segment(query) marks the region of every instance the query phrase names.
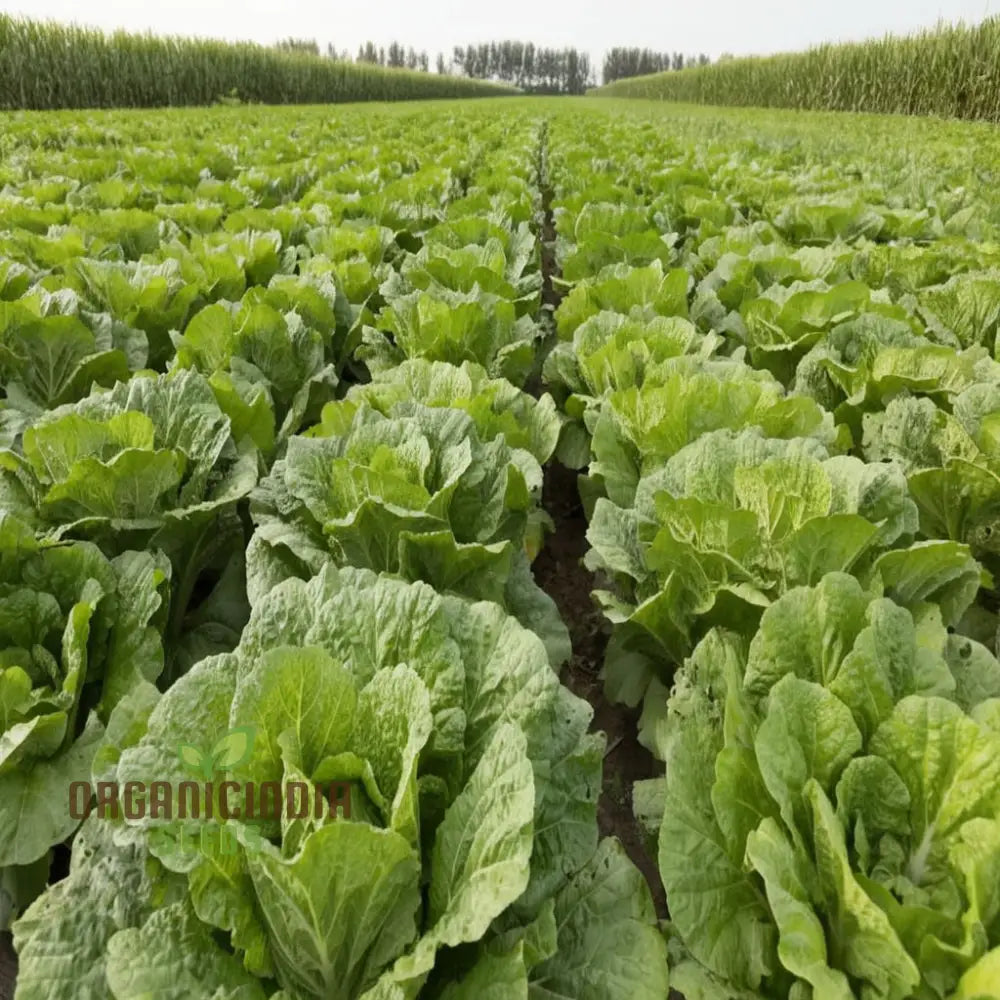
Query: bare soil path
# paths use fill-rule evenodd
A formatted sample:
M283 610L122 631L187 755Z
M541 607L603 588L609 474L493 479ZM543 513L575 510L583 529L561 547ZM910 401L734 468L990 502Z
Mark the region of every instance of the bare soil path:
M662 768L636 738L638 711L607 702L600 673L608 639L607 624L592 602L593 576L582 563L588 547L586 536L587 525L577 491L576 473L554 462L546 470L543 503L556 525L534 565L535 580L553 599L569 630L573 645L573 656L562 672L561 680L572 691L589 702L594 710L593 728L608 735L602 791L598 804L599 829L603 836L616 836L649 883L659 917L666 918L666 905L657 866L632 811L632 787L635 781L662 774Z

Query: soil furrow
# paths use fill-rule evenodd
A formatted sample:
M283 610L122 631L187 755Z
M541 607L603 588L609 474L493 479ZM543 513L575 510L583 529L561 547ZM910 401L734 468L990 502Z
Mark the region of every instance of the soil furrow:
M616 836L649 883L659 917L666 918L666 904L654 854L632 813L632 788L635 781L659 775L663 768L636 739L639 712L606 701L600 674L608 638L607 625L590 598L595 579L582 563L587 550L586 531L587 525L577 492L575 473L554 462L546 468L543 501L556 526L534 564L535 579L553 599L570 632L574 656L561 672L561 681L578 696L586 699L594 709L593 729L606 733L608 749L605 756L602 792L598 804L598 822L601 836Z
M587 523L577 489L577 474L553 460L546 466L542 502L555 525L533 567L537 583L553 598L570 633L573 649L572 660L562 668L561 680L574 694L587 700L594 710L593 729L605 732L607 739L602 791L598 804L598 822L601 836L616 836L648 882L659 917L666 918L665 898L655 859L654 845L648 844L635 819L632 807L633 782L662 774L662 767L637 740L638 711L609 703L604 695L601 673L610 628L591 599L595 579L582 563L587 551ZM540 244L543 281L542 310L554 313L563 295L552 279L559 275L555 247L556 233L552 203L554 193L549 172L549 130L546 122L540 130L539 183L541 194Z

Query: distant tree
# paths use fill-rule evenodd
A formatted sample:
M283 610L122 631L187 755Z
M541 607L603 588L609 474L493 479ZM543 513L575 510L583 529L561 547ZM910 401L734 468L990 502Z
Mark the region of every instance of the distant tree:
M422 50L418 55L417 68L422 72L429 72L429 57L427 52Z
M622 79L661 72L675 68L675 61L682 65L683 57L679 54L674 54L647 49L616 47L606 53L602 68L602 81L606 84Z
M438 52L436 60L436 70L439 75L447 75L448 71L444 55L442 52Z
M380 61L379 52L373 42L369 41L360 46L358 54L357 61L360 63L378 64Z
M522 71L517 84L522 88L526 90L530 82L534 80L536 71L536 49L534 43L528 42L524 47L522 66Z
M275 43L274 48L282 51L299 54L305 54L319 56L320 50L318 42L314 39L311 40L305 39L288 38Z
M564 54L564 67L560 82L567 93L574 94L584 93L586 86L581 57L577 50L572 48L566 50Z
M697 58L697 64L700 66L705 66L709 65L711 61L709 56L705 53L701 53Z
M386 51L386 60L384 64L394 68L403 68L406 64L406 52L403 46L394 41L388 47Z
M550 93L583 94L594 82L594 74L588 54L574 48L555 49L540 47L514 39L466 46L457 46L453 49L452 62L453 72L473 78L491 80L515 85L531 93Z
M510 75L508 81L519 87L523 85L525 55L527 47L523 42L515 41L508 44L507 49Z

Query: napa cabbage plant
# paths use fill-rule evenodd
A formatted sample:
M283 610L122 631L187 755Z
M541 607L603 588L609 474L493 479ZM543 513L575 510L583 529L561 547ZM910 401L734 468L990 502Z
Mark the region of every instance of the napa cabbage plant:
M574 410L580 405L569 401L578 396L584 402L618 389L640 387L648 381L656 381L661 367L670 360L683 356L711 357L723 339L711 334L702 334L687 320L680 317L655 317L649 320L634 319L623 314L605 310L589 318L576 329L571 340L559 342L545 359L544 378L560 403Z
M473 417L458 409L428 407L412 401L399 401L382 410L350 399L326 406L322 423L309 434L290 438L286 453L253 494L250 511L257 528L247 551L250 595L259 595L289 576L308 578L329 562L391 572L412 580L424 580L440 590L498 602L546 639L555 663L569 656L568 636L553 602L532 580L529 563L539 549L549 518L539 506L542 470L533 454L510 446L502 435L482 440Z
M921 532L928 537L950 538L967 544L993 569L1000 567L996 557L1000 549L1000 393L994 380L975 383L956 395L950 410L937 406L931 399L906 396L891 400L883 411L864 415L863 449L870 461L893 460L906 472L910 490L919 508Z
M5 511L0 517L0 928L44 886L48 879L52 849L67 839L80 823L71 812L68 791L73 782L87 782L106 725L116 706L138 688L157 680L165 666L161 637L168 607L170 564L156 553L125 551L109 560L93 543L38 540L30 527Z
M1000 858L1000 731L996 726L1000 671L992 652L968 639L947 633L933 604L909 610L866 590L851 576L834 572L808 588L792 589L766 610L751 641L722 629L708 633L687 661L648 726L667 767L660 800L659 865L670 902L674 959L670 984L688 995L722 995L786 1000L805 995L839 998L977 997L997 959L999 900L993 889Z
M1000 368L983 347L976 347L961 351L935 343L914 333L909 323L873 314L863 314L856 319L837 326L799 362L793 387L796 392L811 396L849 425L859 441L862 436L863 413L881 410L896 397L905 394L925 396L949 409L959 394L979 383L996 382Z
M459 365L467 361L481 365L494 377L504 377L518 386L523 385L534 364L536 347L542 333L530 315L518 316L513 302L476 289L467 292L418 290L395 298L380 312L374 327L368 325L363 332L363 343L356 354L374 374L391 369L406 359L420 358Z
M85 303L96 311L107 312L125 325L144 332L148 342L148 362L151 368L163 369L173 351L169 335L171 329L181 329L197 307L201 290L199 285L187 279L179 262L171 258L157 262L101 260L83 257L73 263L72 281Z
M535 314L541 302L542 277L539 270L532 266L535 262L533 254L519 252L509 259L504 240L492 235L483 244L473 243L463 247L453 247L443 243L425 243L416 254L409 254L401 262L399 270L390 275L380 290L383 297L390 302L415 290L423 290L438 293L448 291L467 294L479 291L512 302L518 317Z
M80 299L69 289L55 293L38 291L12 302L0 302L0 384L4 398L0 403L0 446L12 446L27 426L49 409L77 401L89 394L94 385L109 387L145 367L147 360L146 335L106 313L95 313L81 307Z
M462 215L446 220L429 230L424 236L424 243L458 250L473 244L484 246L491 240L498 240L503 251L507 265L516 276L540 271L541 265L540 245L529 223L523 221L516 224L506 212Z
M665 361L639 385L616 388L584 413L584 422L591 436L591 456L586 484L587 496L605 495L620 506L632 505L640 481L660 469L669 459L704 434L725 429L735 432L755 427L768 439L808 438L837 451L838 435L831 416L809 398L788 395L773 377L738 360L685 356Z
M570 340L578 327L591 317L605 311L617 312L638 320L650 320L657 316L678 316L686 318L688 314L687 296L689 281L688 273L683 268L665 269L661 261L657 260L645 267L631 267L626 264L609 265L595 276L579 282L561 302L556 314L557 331L561 340Z
M246 815L201 819L192 826L231 834L237 849L224 855L210 849L219 837L189 838L194 850L179 850L181 823L161 817L88 822L68 880L53 887L15 926L22 988L41 999L77 983L120 1000L164 988L220 997L467 998L500 981L515 996L534 990L585 998L598 982L602 998L663 1000L667 986L664 945L655 924L649 891L614 840L598 841L595 818L604 740L587 732L592 710L558 683L541 641L495 605L437 595L431 588L360 570L327 568L309 582L289 580L259 600L237 650L202 661L149 709L128 708L141 736L118 750L114 770L119 784L157 777L176 788L189 776L177 747L205 744L207 734L253 732L250 751L219 763L206 803L225 777L243 789L247 781L305 785L311 806L333 781L350 783L350 816L316 811L253 823ZM136 889L124 906L102 912L111 876ZM45 957L59 942L81 935L68 960L54 971Z
M92 541L110 558L132 549L164 552L172 565L169 634L172 669L176 671L208 651L234 644L245 619L241 559L232 556L243 549L243 527L236 507L257 482L259 454L249 441L235 442L231 425L207 382L197 373L186 371L170 376L138 377L45 413L25 431L21 450L0 450L0 493L4 506L42 537L58 540L82 539Z
M570 285L600 273L605 267L622 264L632 267L645 267L656 261L666 268L675 261L677 233L662 233L657 229L649 207L607 202L590 201L574 214L561 207L556 210L557 239L556 244L556 257L559 264L559 283Z
M963 349L979 345L996 355L998 333L1000 333L1000 274L995 270L955 274L942 284L920 289L916 295L916 311L927 327L928 335L937 342L958 349Z
M351 387L344 398L351 403L368 406L388 416L396 404L416 399L424 406L462 410L471 417L481 440L487 443L501 436L511 448L529 452L539 464L545 464L554 454L564 422L552 397L545 393L536 397L518 388L505 379L491 378L481 366L467 361L459 366L417 358L376 375L370 382ZM335 424L342 419L343 405L335 404L329 409L329 421Z
M585 422L588 412L603 397L617 390L660 382L676 357L710 358L723 340L716 334L703 335L688 321L679 317L656 317L646 321L609 311L602 311L584 322L576 329L571 340L558 342L545 359L543 370L544 380L568 418L560 441L559 458L569 468L583 468L590 461L590 435Z
M174 369L193 369L205 375L221 407L231 420L233 436L238 440L248 435L261 452L268 456L304 424L316 419L323 404L333 397L342 364L329 360L333 352L320 329L305 320L296 307L284 313L267 302L264 292L255 288L239 303L215 303L195 314L182 334L173 334L175 348ZM331 314L336 305L322 299L320 290L312 288ZM336 288L329 286L335 304ZM336 327L335 314L328 317Z
M299 265L303 275L320 277L334 275L349 302L357 306L363 305L376 295L381 284L388 279L392 269L389 262L398 249L395 244L395 235L392 230L381 226L374 226L363 220L345 220L341 225L316 227L305 234L305 242L313 253Z
M985 578L967 546L951 541L914 542L919 519L902 470L894 464L867 463L850 456L830 456L818 441L807 439L772 439L750 430L709 432L639 482L633 506L619 507L606 498L598 499L588 534L592 547L586 563L613 586L596 594L608 617L617 625L606 663L609 689L615 697L636 704L654 670L663 676L687 655L700 636L715 624L752 636L763 611L790 587L815 584L826 572L846 571L871 579L905 604L932 599L941 605L949 625L957 624Z

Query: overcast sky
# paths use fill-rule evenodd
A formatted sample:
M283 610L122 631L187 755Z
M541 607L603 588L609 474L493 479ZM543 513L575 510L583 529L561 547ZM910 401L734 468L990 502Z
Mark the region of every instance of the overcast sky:
M102 27L272 42L284 36L316 38L323 48L329 42L353 52L368 38L383 46L393 40L430 52L449 51L456 44L514 38L546 45L574 45L599 59L606 49L616 45L637 45L689 54L757 54L800 49L819 42L863 38L933 26L939 19L975 21L1000 11L1000 0L703 0L457 0L163 0L0 0L0 11Z

